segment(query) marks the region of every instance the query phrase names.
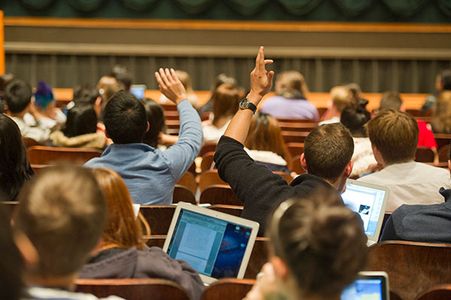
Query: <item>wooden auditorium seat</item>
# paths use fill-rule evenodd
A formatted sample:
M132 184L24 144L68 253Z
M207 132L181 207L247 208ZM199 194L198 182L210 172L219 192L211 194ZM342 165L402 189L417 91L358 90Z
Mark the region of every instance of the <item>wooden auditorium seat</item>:
M415 156L415 161L420 162L434 162L435 154L432 149L424 147L420 147L418 148L417 148Z
M82 164L91 159L97 157L101 156L101 151L95 149L85 148L70 148L60 147L38 146L33 146L28 149L28 157L30 164L45 165L54 163L60 161L74 163L78 164Z
M439 162L447 162L449 159L450 148L450 144L446 145L445 145L439 148L438 154L439 156Z
M235 216L240 217L243 209L243 206L231 205L218 204L210 206L208 208L216 211L228 214Z
M384 271L388 273L390 284L390 289L397 294L404 300L415 299L416 296L427 291L435 285L449 283L451 282L451 244L441 244L423 243L403 241L386 241L374 245L369 248L369 261L366 270L375 271Z
M221 300L225 299L232 300L240 300L244 298L251 289L254 284L255 284L255 280L249 279L236 279L228 278L219 280L213 283L205 289L201 297L201 300Z
M195 194L197 189L197 185L196 180L193 174L192 173L188 171L181 177L177 183L179 185L181 185L185 187L190 190L193 194Z
M213 170L212 168L214 161L214 156L215 152L208 152L202 155L201 168L201 173L205 173L204 172L209 170Z
M208 203L213 205L217 204L221 204L234 205L242 206L243 204L236 196L230 187L231 186L220 184L215 184L207 187L202 191L201 191L199 203L204 204Z
M222 185L229 186L228 184L219 177L218 171L214 169L215 170L207 170L203 172L199 175L199 189L201 193L208 187L214 185Z
M166 235L168 232L175 210L176 206L174 205L144 205L140 207L140 211L143 216L149 225L151 231L151 235Z
M269 238L265 237L257 237L249 261L248 266L246 270L244 278L255 279L257 275L261 270L263 266L269 259Z
M275 119L279 122L278 123L312 123L316 124L319 122L312 120L308 119L304 119L286 118L277 118Z
M451 284L440 284L442 285L437 285L431 288L427 291L423 293L416 298L418 300L447 300L451 299Z
M198 156L202 156L206 154L206 153L213 152L213 154L216 150L216 148L217 144L215 143L209 142L207 143L206 143L202 146Z
M290 123L285 123L279 122L279 125L282 131L286 131L305 132L309 132L311 131L319 125L316 123L294 123L288 122Z
M300 156L304 151L304 143L287 143L287 147L292 157Z
M167 235L155 235L151 234L150 236L144 236L144 239L148 247L156 247L163 248Z
M0 205L2 206L2 210L5 212L6 216L11 218L13 215L16 208L18 204L18 202L16 201L0 201Z
M438 149L439 149L444 146L449 145L451 141L451 133L434 133L434 136L436 140Z
M306 132L300 131L302 132L290 131L282 131L282 133L281 133L285 143L304 143L305 139L308 135L311 132Z
M41 144L35 140L31 138L26 137L22 137L22 139L27 149L28 148L34 146L38 146Z
M112 295L118 296L128 300L139 300L144 299L161 300L165 299L178 300L189 300L188 296L181 286L172 281L161 279L141 279L77 279L76 284L76 291L78 292L94 294L96 296L100 298L106 297Z
M176 184L174 189L173 198L173 203L183 202L187 202L193 204L197 204L197 202L194 193L188 188L182 185Z

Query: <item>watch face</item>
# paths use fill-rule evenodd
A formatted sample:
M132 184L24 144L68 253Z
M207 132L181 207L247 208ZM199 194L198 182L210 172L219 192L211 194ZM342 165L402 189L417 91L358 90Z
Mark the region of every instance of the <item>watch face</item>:
M247 99L244 99L240 101L239 106L240 109L247 109L248 107L248 103Z

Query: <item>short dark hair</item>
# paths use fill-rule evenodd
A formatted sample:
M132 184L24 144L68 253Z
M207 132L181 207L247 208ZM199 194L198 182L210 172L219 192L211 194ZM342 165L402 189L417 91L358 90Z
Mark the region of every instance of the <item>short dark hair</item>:
M101 191L91 170L77 166L60 166L46 168L25 185L19 196L19 202L14 219L15 228L26 235L35 247L39 255L38 268L31 270L39 277L56 277L76 274L84 264L89 254L98 242L102 233L106 218L106 204Z
M373 119L368 122L368 132L371 143L379 150L385 162L389 164L406 162L414 159L417 147L419 130L416 120L410 115L406 113L393 110L387 110L380 113Z
M85 85L81 86L78 86L74 88L73 97L73 101L74 101L76 105L83 104L94 105L97 98L98 96L99 98L99 93L96 88L88 86L89 85Z
M304 154L307 165L307 169L308 173L327 179L334 180L338 178L343 172L346 166L351 160L354 150L354 143L351 135L348 129L343 125L339 123L335 123L333 124L328 124L317 127L306 137L304 145Z
M142 142L147 129L147 118L145 109L141 102L128 92L120 91L113 95L106 105L104 112L104 122L108 136L117 144L140 143Z
M91 133L95 133L97 129L97 117L96 113L94 109L91 105L87 104L78 104L68 111L67 118L66 122L62 131L66 137L73 137L77 136Z
M8 109L12 113L19 113L25 110L30 103L31 102L32 92L31 86L23 80L15 79L6 86L5 95L5 99Z
M344 206L337 192L330 189L317 187L311 194L288 200L282 203L275 211L270 222L269 235L275 254L283 260L291 272L301 292L310 295L320 295L324 298L335 298L341 294L342 290L356 278L359 271L364 268L367 258L367 239L360 216Z

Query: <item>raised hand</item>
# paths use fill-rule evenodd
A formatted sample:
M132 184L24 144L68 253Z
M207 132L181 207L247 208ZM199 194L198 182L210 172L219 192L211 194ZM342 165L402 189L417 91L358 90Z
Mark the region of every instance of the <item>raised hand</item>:
M265 66L274 62L270 59L265 59L264 54L264 48L263 46L259 48L254 68L250 74L250 80L251 90L248 98L252 99L248 99L254 102L256 101L258 102L253 104L258 104L258 103L264 95L270 91L272 85L272 81L274 76L274 71L267 71Z
M183 85L177 76L174 69L160 68L158 72L155 72L155 76L158 83L160 91L170 100L176 104L185 99L186 99L186 91Z

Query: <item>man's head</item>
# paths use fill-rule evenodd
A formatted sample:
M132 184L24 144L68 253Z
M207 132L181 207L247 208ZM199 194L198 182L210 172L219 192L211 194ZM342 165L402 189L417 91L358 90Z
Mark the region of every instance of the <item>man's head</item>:
M304 145L304 152L301 158L301 162L304 167L311 174L321 177L332 183L336 183L342 177L346 178L351 174L352 168L351 160L354 150L354 143L351 135L348 129L340 123L334 123L320 126L316 128L306 137ZM340 182L337 187L341 190L343 182Z
M380 102L379 111L382 111L390 109L400 111L404 111L403 106L403 102L398 92L389 91L384 93Z
M19 205L15 214L14 223L17 232L24 235L28 238L38 255L37 264L27 272L30 281L36 281L45 286L45 279L49 282L64 278L73 278L85 262L88 256L99 240L102 233L106 216L106 205L101 192L93 175L88 169L72 166L59 166L46 169L26 184L19 196ZM17 243L26 256L26 248L19 243Z
M11 82L6 86L5 95L5 99L8 110L13 114L17 114L22 112L26 110L31 102L32 92L31 86L27 83L21 80L17 79Z
M142 143L144 135L148 129L148 125L146 113L144 106L132 95L129 92L121 91L114 94L109 101L105 108L103 117L107 135L117 144Z
M406 113L393 110L387 110L380 113L373 119L368 122L368 134L372 144L374 155L379 164L386 165L411 161L414 159L418 141L418 133L419 131L417 123L413 117Z

